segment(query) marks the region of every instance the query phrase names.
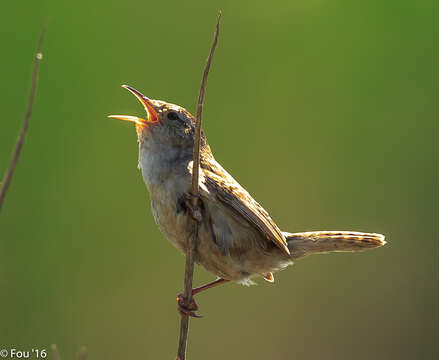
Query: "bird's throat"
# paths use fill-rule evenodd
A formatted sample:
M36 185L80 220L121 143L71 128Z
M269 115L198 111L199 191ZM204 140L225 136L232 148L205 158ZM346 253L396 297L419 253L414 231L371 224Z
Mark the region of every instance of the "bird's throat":
M143 178L147 186L153 185L164 184L174 179L190 177L188 166L189 162L192 161L192 149L190 148L177 147L162 143L156 142L151 139L151 141L139 141L139 161L138 166L142 173Z

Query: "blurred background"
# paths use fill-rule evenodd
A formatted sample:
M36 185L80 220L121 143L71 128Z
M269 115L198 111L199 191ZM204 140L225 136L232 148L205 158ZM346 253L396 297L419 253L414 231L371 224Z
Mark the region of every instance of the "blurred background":
M143 115L142 108L133 96L119 86L130 83L148 96L179 104L194 113L203 66L213 37L217 10L223 10L222 29L208 84L204 114L204 128L217 159L266 208L284 231L349 230L385 233L389 244L383 248L356 254L317 255L297 261L294 266L276 275L275 285L261 281L249 289L233 283L204 293L197 297L204 319L191 321L188 358L193 359L387 359L431 359L438 355L438 240L436 236L438 193L438 104L438 7L435 1L250 1L84 1L66 2L44 0L31 2L2 1L0 31L2 45L1 70L0 173L6 169L24 114L29 91L33 57L42 24L49 19L34 111L25 145L0 218L0 347L28 349L57 344L63 360L73 359L80 345L87 346L90 359L171 359L175 357L179 323L174 296L182 290L184 259L160 234L151 215L148 194L137 169L137 146L134 126L105 118L109 114ZM196 269L195 285L215 279L201 268Z

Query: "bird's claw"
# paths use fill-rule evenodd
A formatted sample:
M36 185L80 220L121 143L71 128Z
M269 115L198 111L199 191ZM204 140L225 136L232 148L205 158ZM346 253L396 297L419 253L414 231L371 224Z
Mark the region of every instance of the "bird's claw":
M183 316L188 316L196 318L201 318L202 316L195 313L199 308L195 300L192 298L190 303L187 306L184 299L184 295L180 293L180 294L177 295L177 305L178 303L177 309L179 313Z
M203 218L200 210L199 207L194 208L192 201L193 198L196 197L198 198L198 202L200 202L201 201L199 197L200 196L196 196L189 192L185 194L185 204L189 214L192 218L193 219L198 222L201 222Z

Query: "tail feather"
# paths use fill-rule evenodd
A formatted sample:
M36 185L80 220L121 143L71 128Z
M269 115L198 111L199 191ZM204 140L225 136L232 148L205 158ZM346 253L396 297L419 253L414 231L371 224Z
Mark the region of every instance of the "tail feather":
M309 255L318 253L335 252L348 252L359 251L379 247L385 245L386 243L384 235L373 233L368 233L348 231L311 231L313 232L290 233L284 232L292 258L295 259Z

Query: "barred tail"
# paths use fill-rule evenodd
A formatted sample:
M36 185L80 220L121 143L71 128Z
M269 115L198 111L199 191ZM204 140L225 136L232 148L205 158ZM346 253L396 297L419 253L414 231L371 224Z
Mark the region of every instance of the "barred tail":
M385 245L386 243L384 235L373 233L367 233L348 231L312 231L314 232L291 233L283 233L286 238L288 245L290 251L293 259L295 259L309 255L318 253L335 252L348 252L359 251L379 247Z

